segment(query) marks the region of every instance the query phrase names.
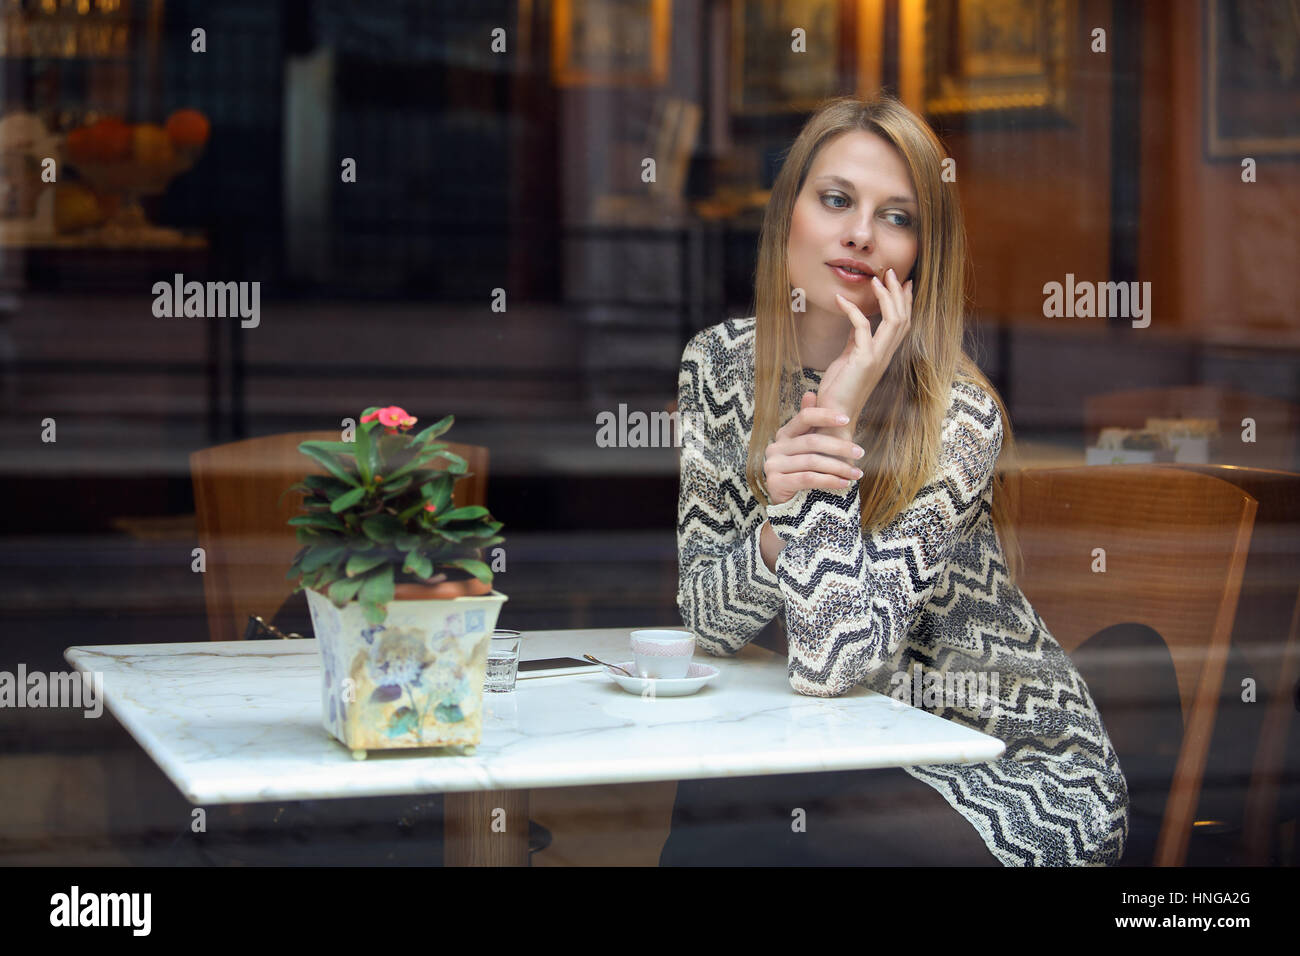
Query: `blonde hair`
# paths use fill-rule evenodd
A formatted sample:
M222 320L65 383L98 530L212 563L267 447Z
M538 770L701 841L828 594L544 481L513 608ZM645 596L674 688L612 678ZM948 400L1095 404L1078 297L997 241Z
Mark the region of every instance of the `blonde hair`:
M955 186L941 181L941 165L946 153L930 126L887 93L866 101L846 96L826 101L814 112L788 150L767 205L760 234L755 291L755 374L754 415L746 466L747 484L757 499L770 500L761 488L766 446L799 407L782 408L788 375L798 382L801 370L788 275L788 243L795 204L818 151L836 136L855 130L875 133L894 146L907 166L918 195L917 257L913 272L913 304L910 330L861 413L855 440L862 447L861 524L864 530L884 526L897 516L936 472L950 385L956 381L974 382L991 394L1002 418L1003 444L999 461L1015 459L1015 441L1005 406L997 391L963 348L968 262L964 224ZM993 516L1013 584L1023 561L1000 477L995 468L992 493Z

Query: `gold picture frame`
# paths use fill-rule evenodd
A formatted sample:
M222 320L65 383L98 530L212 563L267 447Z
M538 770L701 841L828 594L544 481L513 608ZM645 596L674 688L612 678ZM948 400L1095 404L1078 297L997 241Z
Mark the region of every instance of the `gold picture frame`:
M1078 37L1075 0L926 0L924 20L925 52L924 83L924 109L927 115L948 125L999 123L1011 120L1047 123L1073 121L1073 98L1069 92L1073 64L1072 45Z
M732 0L730 27L730 110L733 115L750 116L808 112L837 92L842 68L840 27L842 0ZM791 30L801 26L806 32L807 53L796 53L791 50Z
M1300 111L1295 107L1300 94L1300 70L1296 53L1297 35L1300 31L1300 17L1295 0L1260 0L1252 4L1226 4L1218 0L1207 0L1202 4L1206 60L1204 110L1205 149L1208 159L1240 159L1245 156L1300 157Z
M552 23L552 82L558 87L603 86L656 86L665 84L668 69L670 29L670 0L554 0Z

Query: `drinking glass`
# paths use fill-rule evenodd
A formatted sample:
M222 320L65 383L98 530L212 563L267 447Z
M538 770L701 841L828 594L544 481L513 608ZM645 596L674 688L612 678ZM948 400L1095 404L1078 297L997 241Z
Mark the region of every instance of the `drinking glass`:
M495 629L491 638L486 672L485 691L492 692L513 692L515 688L521 639L521 631L505 629Z

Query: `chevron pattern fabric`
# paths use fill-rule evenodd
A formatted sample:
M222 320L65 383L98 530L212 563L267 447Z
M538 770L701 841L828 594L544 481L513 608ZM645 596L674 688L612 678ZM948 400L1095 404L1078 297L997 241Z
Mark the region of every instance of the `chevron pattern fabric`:
M976 829L995 858L1005 865L1109 865L1120 861L1128 831L1128 791L1117 756L1084 680L1015 584L1010 583L992 517L992 480L1002 441L1001 419L992 396L972 381L953 383L937 474L886 528L863 532L857 481L842 491L806 488L779 506L755 500L743 476L752 421L755 319L729 319L695 334L684 351L679 374L679 422L682 438L678 519L679 611L701 648L715 656L735 654L779 613L788 632L788 676L794 692L832 698L862 685L1003 740L1008 748L996 762L905 767L907 773L934 788ZM772 572L762 559L759 542L765 519L785 544ZM802 381L788 380L783 395L791 416L803 391L819 387L819 372L803 369Z

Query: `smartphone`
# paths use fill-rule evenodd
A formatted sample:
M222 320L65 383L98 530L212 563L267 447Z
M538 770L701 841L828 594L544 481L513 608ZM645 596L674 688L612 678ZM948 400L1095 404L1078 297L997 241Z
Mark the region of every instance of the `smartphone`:
M544 659L520 661L518 665L518 672L541 671L576 667L597 668L601 666L587 661L570 657Z

